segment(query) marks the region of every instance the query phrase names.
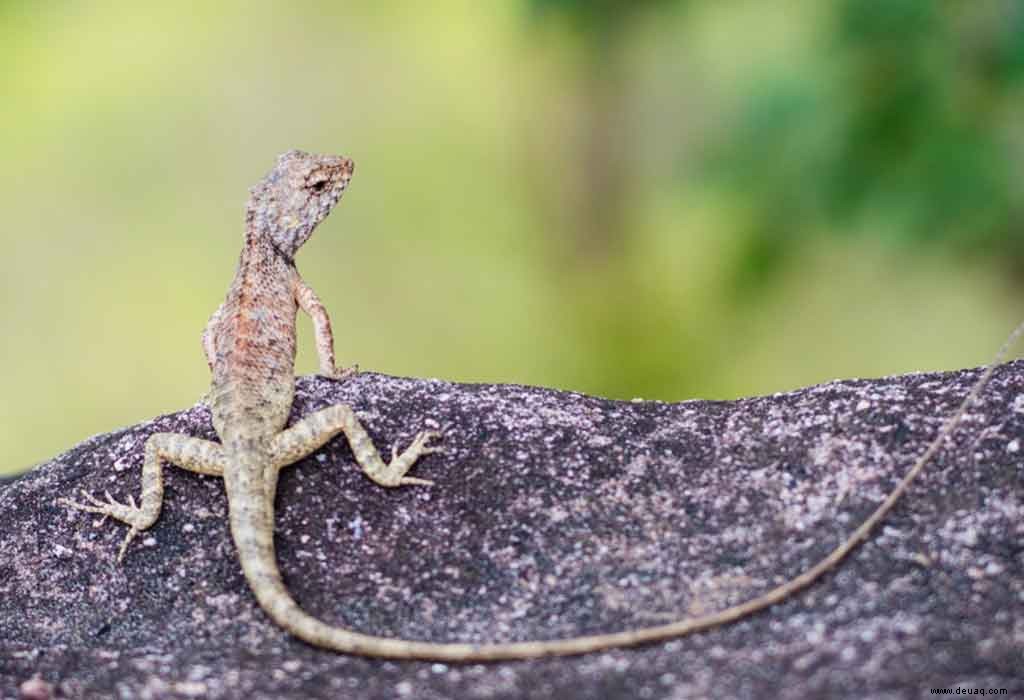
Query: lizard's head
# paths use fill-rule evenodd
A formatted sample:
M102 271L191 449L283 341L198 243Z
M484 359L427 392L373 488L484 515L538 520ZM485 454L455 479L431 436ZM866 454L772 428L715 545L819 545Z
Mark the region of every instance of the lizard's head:
M256 185L251 188L247 209L247 220L260 234L269 236L276 248L290 259L310 236L315 228L330 212L340 199L354 171L353 160L338 156L312 154L292 149L278 157L275 167Z

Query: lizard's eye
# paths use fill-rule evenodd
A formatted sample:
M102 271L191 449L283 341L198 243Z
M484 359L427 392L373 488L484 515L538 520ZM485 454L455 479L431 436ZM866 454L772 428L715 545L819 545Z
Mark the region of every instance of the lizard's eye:
M312 183L310 187L311 191L316 194L321 194L326 188L328 183L327 180L319 180L319 181Z

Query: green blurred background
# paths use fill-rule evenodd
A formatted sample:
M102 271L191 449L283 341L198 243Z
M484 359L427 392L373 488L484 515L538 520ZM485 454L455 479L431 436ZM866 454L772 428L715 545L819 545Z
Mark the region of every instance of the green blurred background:
M199 334L229 284L240 245L245 192L289 147L351 155L357 175L343 202L299 256L299 267L333 314L340 362L394 374L467 381L531 383L620 398L728 398L790 389L830 379L984 364L1024 310L1023 187L1018 186L1024 146L1024 7L1020 1L794 0L784 3L657 0L478 0L197 4L190 8L120 0L40 3L0 1L0 234L3 238L0 472L17 472L91 435L191 405L208 387ZM299 372L315 370L310 324L301 319Z

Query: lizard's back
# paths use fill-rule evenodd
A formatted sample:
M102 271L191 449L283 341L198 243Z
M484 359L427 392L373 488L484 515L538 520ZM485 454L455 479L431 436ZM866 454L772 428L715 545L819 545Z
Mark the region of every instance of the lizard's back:
M215 353L210 397L214 427L226 446L235 441L268 438L280 431L287 421L294 393L294 363L296 351L295 320L297 309L293 288L295 269L276 251L268 240L256 238L243 251L235 277L217 322L212 329Z

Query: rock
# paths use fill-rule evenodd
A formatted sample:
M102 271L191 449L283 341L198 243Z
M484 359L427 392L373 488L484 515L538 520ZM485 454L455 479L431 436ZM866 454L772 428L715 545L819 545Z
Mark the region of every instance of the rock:
M643 626L705 613L754 596L818 561L863 520L896 484L969 389L979 370L830 383L794 392L736 401L624 402L516 385L465 385L363 374L342 383L301 377L292 419L339 400L353 403L382 452L431 424L448 425L446 453L426 456L412 474L436 480L436 486L382 490L361 475L343 438L283 472L277 498L277 554L287 585L309 613L367 633L437 641L501 641L564 637ZM1024 688L1024 468L1017 448L1024 436L1024 362L1003 365L962 426L879 529L833 573L786 603L729 626L671 641L568 658L466 665L366 659L319 650L296 640L267 620L245 585L228 534L221 480L168 467L164 508L156 525L133 542L121 566L114 562L125 526L58 506L56 498L88 492L137 497L144 440L155 430L214 437L204 405L88 440L0 489L0 697L14 697L33 677L63 698L454 698L867 697L928 694L930 688Z

